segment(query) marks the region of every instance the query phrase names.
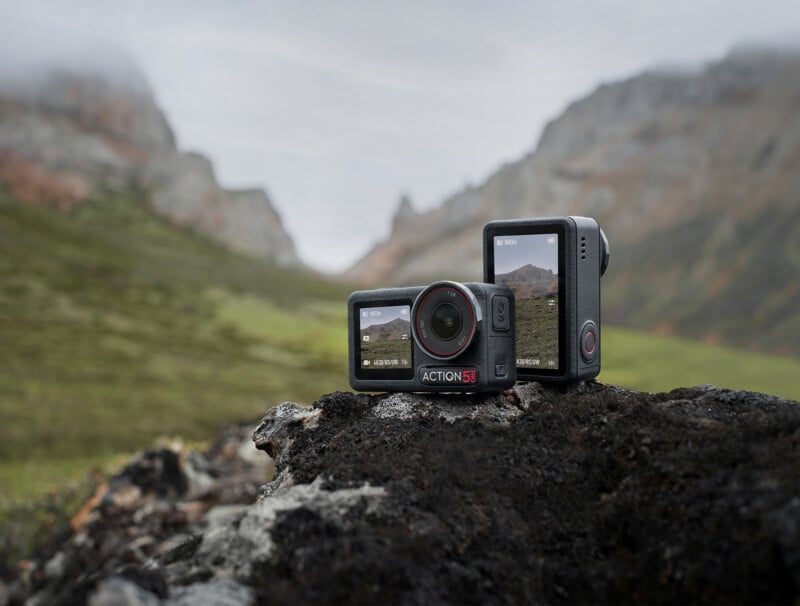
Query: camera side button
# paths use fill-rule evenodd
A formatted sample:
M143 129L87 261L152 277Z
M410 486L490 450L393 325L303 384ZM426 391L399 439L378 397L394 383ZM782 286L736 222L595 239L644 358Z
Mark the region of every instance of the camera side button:
M587 321L583 326L580 337L580 348L582 357L587 363L591 363L596 357L598 349L598 332L596 324L591 321Z
M508 297L497 295L492 297L492 322L494 330L501 331L506 331L510 329L509 304Z

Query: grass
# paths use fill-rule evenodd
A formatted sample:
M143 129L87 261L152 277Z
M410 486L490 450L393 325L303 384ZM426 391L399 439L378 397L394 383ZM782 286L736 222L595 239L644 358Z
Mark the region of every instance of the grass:
M339 377L346 374L347 322L346 301L322 301L298 296L294 306L280 306L262 297L251 295L233 295L220 289L211 292L211 298L217 310L217 320L241 333L255 339L250 351L256 357L274 365L315 371L315 375ZM293 382L297 380L297 376L291 376Z
M362 342L360 346L362 362L369 361L369 366L381 368L386 366L400 368L409 368L412 354L412 341L410 339L396 339L389 338L376 341ZM408 360L409 364L403 364L402 360Z
M267 408L285 399L309 403L325 392L346 387L346 287L334 285L309 272L282 270L264 261L230 252L206 239L175 228L149 211L142 194L106 192L64 214L17 203L0 191L0 484L0 513L72 479L86 476L87 470L115 455L148 447L158 435L179 435L190 440L206 440L227 423L257 420Z
M518 299L516 305L517 349L517 359L540 360L542 366L546 366L546 361L550 359L558 360L558 299L538 298Z
M652 392L668 391L674 388L704 384L710 384L723 388L757 391L800 401L800 360L785 357L748 352L736 349L701 344L684 338L655 336L650 334L605 326L602 333L602 371L598 379L609 383Z

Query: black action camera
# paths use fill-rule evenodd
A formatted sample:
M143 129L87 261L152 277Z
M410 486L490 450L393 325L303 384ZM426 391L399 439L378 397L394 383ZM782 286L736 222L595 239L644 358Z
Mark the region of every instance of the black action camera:
M607 267L609 256L607 239L595 220L590 218L569 216L537 219L493 221L484 227L484 278L486 282L509 286L514 291L516 299L516 351L517 379L524 380L563 382L594 377L600 372L600 277Z
M354 389L364 391L450 391L469 392L501 390L511 387L516 382L514 293L508 287L492 284L440 281L425 287L391 288L353 292L348 299L349 365L349 381Z

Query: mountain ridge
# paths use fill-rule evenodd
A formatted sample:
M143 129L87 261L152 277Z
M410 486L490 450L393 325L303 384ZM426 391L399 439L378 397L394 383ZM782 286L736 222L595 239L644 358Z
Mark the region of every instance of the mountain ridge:
M800 310L797 306L800 228L800 179L800 50L740 49L696 71L649 71L619 82L601 85L569 106L546 126L535 148L515 162L506 163L481 184L452 194L436 209L411 215L405 208L402 221L395 221L390 237L377 245L342 276L366 286L418 284L435 279L475 279L482 275L482 227L488 220L561 215L586 215L596 218L609 238L615 255L602 281L604 318L616 324L775 353L800 355L800 345L792 337L800 328ZM748 288L747 281L756 281L758 289Z
M103 69L44 66L29 74L0 79L0 183L18 200L64 210L87 199L92 192L103 188L137 190L159 214L176 224L210 237L236 251L268 258L285 267L304 267L273 203L263 189L229 190L219 185L210 160L198 152L185 152L178 148L172 128L156 101L149 84L139 68L130 58L122 57Z
M558 293L558 276L549 269L540 268L529 263L516 269L495 276L495 283L509 286L515 292L517 299L524 298L535 298L552 295Z
M396 318L388 322L381 324L375 324L371 325L366 328L361 330L361 334L369 337L371 341L390 340L400 340L404 334L407 339L410 334L410 321L400 318Z

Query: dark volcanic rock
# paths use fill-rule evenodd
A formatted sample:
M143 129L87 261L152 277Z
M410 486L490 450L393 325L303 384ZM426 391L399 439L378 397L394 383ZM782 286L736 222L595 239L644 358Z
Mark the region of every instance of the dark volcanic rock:
M157 453L140 459L145 468L125 476L146 498L114 508L99 504L84 527L49 554L26 566L36 604L55 596L93 603L273 603L658 603L796 603L800 594L800 404L762 395L700 387L646 395L592 382L564 389L527 384L501 395L479 396L329 394L307 409L287 402L273 409L256 429L253 441L274 459L278 474L251 506L213 503L182 519L173 512L185 510L194 484L176 479L168 456L159 466ZM138 538L144 558L122 557ZM28 596L19 581L9 587L16 600ZM116 544L111 556L98 557L100 545ZM113 534L120 524L127 529L128 540Z

